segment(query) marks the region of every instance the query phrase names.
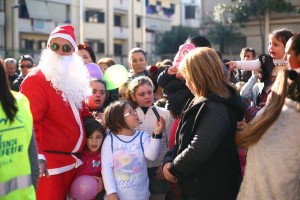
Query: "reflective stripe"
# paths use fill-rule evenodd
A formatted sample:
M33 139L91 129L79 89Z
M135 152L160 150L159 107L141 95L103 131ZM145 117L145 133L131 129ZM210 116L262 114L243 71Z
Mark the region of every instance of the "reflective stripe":
M4 196L11 192L15 190L27 188L31 186L32 184L31 175L27 175L23 176L20 176L9 180L3 183L0 183L0 197L3 196Z

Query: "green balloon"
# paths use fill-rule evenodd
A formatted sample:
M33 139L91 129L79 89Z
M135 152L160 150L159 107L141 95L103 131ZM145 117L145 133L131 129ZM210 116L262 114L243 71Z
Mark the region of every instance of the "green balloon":
M112 90L118 88L124 83L128 80L128 71L123 65L117 64L108 68L104 74L103 79L103 80L106 84L106 89L108 90Z

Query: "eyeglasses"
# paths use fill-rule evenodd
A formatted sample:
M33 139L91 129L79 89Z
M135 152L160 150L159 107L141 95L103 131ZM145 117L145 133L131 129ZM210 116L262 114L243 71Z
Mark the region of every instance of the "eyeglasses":
M22 69L27 68L32 68L33 66L33 64L29 64L25 65L20 65L21 70Z
M69 53L72 49L70 45L66 44L62 45L61 44L62 48L62 51L66 53ZM60 48L60 45L56 43L53 43L50 47L52 51L58 51Z
M124 115L122 116L126 117L132 115L136 115L137 113L138 112L134 109L130 109L128 112L124 113Z

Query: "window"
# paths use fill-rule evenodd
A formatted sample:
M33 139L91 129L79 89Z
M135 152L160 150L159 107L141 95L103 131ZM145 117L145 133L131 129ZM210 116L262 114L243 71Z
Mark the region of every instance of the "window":
M25 0L20 0L19 3L20 7L19 8L19 17L22 18L28 19L29 17L28 10L27 12L27 7L25 3Z
M105 19L104 12L97 11L93 10L87 10L85 13L85 20L86 22L95 23L104 23L105 21Z
M44 40L40 40L39 42L38 40L38 49L41 50L45 48L46 48L47 43L48 42Z
M2 0L0 0L0 11L4 11L4 1Z
M196 7L194 6L186 6L185 9L185 19L196 19Z
M114 54L120 56L118 55L122 55L122 45L120 44L114 44Z
M93 49L94 53L105 53L105 44L103 42L95 41L88 41L87 43L89 44L92 49Z
M137 16L136 19L136 28L141 28L141 17Z
M115 15L114 18L114 26L119 27L121 26L121 16L117 15Z
M22 49L26 49L27 51L31 51L29 50L33 51L34 50L33 46L34 48L34 40L23 39L21 42L21 47Z
M66 5L66 19L65 23L71 23L71 19L70 21L71 18L70 5ZM103 20L104 22L104 17Z
M97 42L97 46L96 51L98 53L105 53L105 44L102 42Z

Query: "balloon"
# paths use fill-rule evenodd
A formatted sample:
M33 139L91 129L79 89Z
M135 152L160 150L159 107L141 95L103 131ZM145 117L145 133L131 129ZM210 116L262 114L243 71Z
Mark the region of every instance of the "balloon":
M96 65L98 64L93 63L89 63L84 66L86 66L91 77L91 78L95 78L99 80L102 80L103 77L103 73L100 67L101 66Z
M82 176L77 177L73 182L70 189L70 195L73 199L78 200L90 200L94 198L97 194L98 184L96 180L91 176L86 175L82 175Z
M111 90L115 89L119 87L128 80L128 72L126 68L123 65L117 64L108 68L104 74L103 79L103 81L105 81L107 90Z

